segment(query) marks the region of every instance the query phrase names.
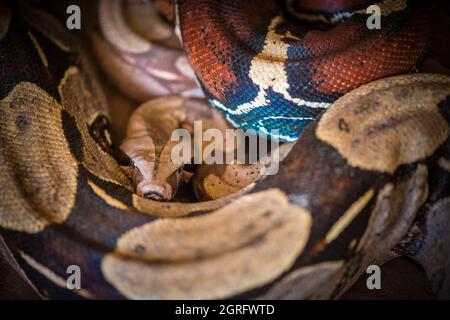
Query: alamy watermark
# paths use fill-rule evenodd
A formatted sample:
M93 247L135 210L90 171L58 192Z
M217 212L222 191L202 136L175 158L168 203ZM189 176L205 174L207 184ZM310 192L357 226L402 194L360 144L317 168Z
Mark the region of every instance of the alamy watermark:
M81 289L81 270L79 266L77 265L71 265L67 267L66 272L66 273L71 275L66 279L66 287L70 290Z
M193 134L186 129L180 128L173 131L171 137L171 142L178 142L172 150L171 155L171 159L174 165L189 164L262 164L264 168L261 173L264 175L273 175L277 173L279 168L280 154L279 150L280 142L274 139L269 139L266 134L250 129L244 131L243 129L226 129L225 133L221 130L213 128L203 130L202 120L194 121ZM278 136L279 130L275 129L270 131L271 136ZM207 142L206 147L204 142Z
M369 30L372 30L377 29L377 30L381 29L381 10L379 6L377 5L371 5L366 9L366 13L371 15L370 16L366 21L366 25Z

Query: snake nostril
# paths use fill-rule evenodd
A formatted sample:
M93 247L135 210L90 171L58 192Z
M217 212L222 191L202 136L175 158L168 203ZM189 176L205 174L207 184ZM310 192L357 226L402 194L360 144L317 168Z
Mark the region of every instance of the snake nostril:
M144 197L150 199L157 200L162 201L160 200L165 200L165 198L161 193L153 191L149 191L145 193L144 192Z

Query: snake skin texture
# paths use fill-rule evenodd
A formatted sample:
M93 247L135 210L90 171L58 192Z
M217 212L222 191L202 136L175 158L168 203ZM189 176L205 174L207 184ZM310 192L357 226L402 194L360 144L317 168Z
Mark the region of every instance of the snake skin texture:
M311 21L294 20L284 13L276 1L219 1L209 0L199 1L179 0L179 25L184 46L192 66L207 96L214 106L225 113L228 120L237 126L263 132L279 140L294 141L303 128L313 120L340 96L361 85L380 78L411 71L425 51L429 29L423 4L419 1L392 1L388 0L377 2L383 12L381 29L369 30L366 25L367 16L365 10L367 3L348 1L346 6L326 11L320 6L328 1L310 2L309 10L317 14L346 17L347 19L336 26L319 29L311 27ZM279 130L278 135L270 132L275 129ZM341 19L335 18L335 24Z
M213 200L193 202L160 202L135 193L133 162L111 137L109 107L83 42L65 29L51 14L33 2L0 0L0 228L0 253L42 297L80 299L216 299L225 298L316 299L339 298L372 263L381 264L397 256L409 256L423 267L439 297L448 298L450 294L450 235L450 76L422 73L386 76L410 71L423 53L428 29L420 17L424 14L417 2L386 15L386 28L369 35L362 31L362 17L356 13L333 29L302 33L296 25L278 20L271 1L252 6L262 12L250 15L248 2L221 2L201 1L201 11L190 1L179 1L174 14L188 59L208 98L227 108L236 107L255 98L258 91L250 77L254 52L263 52L267 37L276 37L276 54L306 54L305 59L282 60L291 98L314 102L319 95L327 106L313 112L300 103L294 109L301 113L310 112L311 123L294 124L266 122L287 129L281 134L290 137L306 126L280 165L279 172L256 183L251 190L245 189ZM141 122L173 125L174 119L163 113L163 98L172 103L168 110L185 107L190 97L170 96L145 103L132 117ZM80 266L82 288L71 290L66 286L67 268L72 265ZM293 109L291 102L269 85L266 98L280 101L280 108ZM92 31L99 41L123 41L106 37L96 25ZM325 39L348 25L348 33L334 41ZM203 25L189 24L195 16L199 19L209 12ZM290 2L289 12L293 15L300 9L299 2ZM149 107L153 118L148 121L139 112ZM263 106L255 108L282 115L293 116ZM229 18L226 27L215 22L226 14ZM316 7L306 6L309 15L318 16ZM336 42L348 42L345 50L337 49ZM154 73L140 73L141 79L154 78ZM345 10L358 10L364 6L359 2ZM241 126L254 127L258 121L249 120ZM388 71L386 57L396 57ZM110 50L113 57L123 57L123 52ZM311 59L311 48L323 53ZM377 46L384 41L390 43L384 51ZM287 71L298 67L299 78ZM208 72L200 61L210 61ZM133 52L129 61L139 61ZM149 62L146 50L142 60ZM268 75L274 67L268 62ZM304 47L307 38L312 48ZM337 69L329 69L331 60ZM408 45L410 55L404 55Z

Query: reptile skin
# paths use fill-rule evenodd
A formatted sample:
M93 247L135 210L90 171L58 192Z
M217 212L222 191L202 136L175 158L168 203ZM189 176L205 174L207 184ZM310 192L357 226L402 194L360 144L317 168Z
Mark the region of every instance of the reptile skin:
M339 298L372 263L381 264L396 256L410 256L422 265L439 297L448 297L450 290L450 252L441 249L449 246L450 206L450 76L419 73L385 77L409 71L423 54L427 29L420 19L404 20L403 11L385 16L390 34L378 33L378 40L393 41L397 35L414 48L401 66L386 71L387 62L380 63L381 54L366 59L380 68L379 73L366 71L343 77L345 51L326 49L313 68L310 62L292 63L285 61L287 71L296 66L305 73L310 66L309 80L293 75L287 78L290 88L300 88L291 98L317 102L311 92L317 92L329 109L318 114L272 92L267 97L280 100L283 116L290 117L309 112L314 119L309 124L263 123L287 129L281 133L290 139L304 126L301 135L281 164L279 173L261 180L253 188L213 200L189 203L156 201L135 194L132 160L111 139L108 106L91 61L78 40L47 12L24 2L0 1L0 182L0 235L11 259L22 275L43 297L58 298L160 299L271 298ZM251 15L245 2L223 2L202 1L201 13L191 1L180 1L176 10L178 25L188 60L206 95L215 105L233 109L255 97L257 91L246 73L270 33L308 38L289 24L271 30L273 15ZM212 17L229 15L230 23L244 27L235 35L243 41L253 41L252 51L243 51L229 30L212 19L197 27L190 19L206 12ZM66 287L67 268L70 264L80 266L82 289L70 290ZM352 26L361 31L361 17L354 16L334 29L315 33L327 37L343 25L350 25L349 37L341 37L340 41L352 40ZM369 53L371 38L363 32L355 46L346 46L350 52L366 44L359 56ZM260 119L229 118L243 127L255 127ZM414 5L405 9L409 17L423 13ZM281 111L271 105L259 107L273 116ZM344 77L350 81L333 91L331 81L342 83ZM331 70L324 60L331 60L340 68ZM273 2L253 7L262 10L270 9ZM200 56L210 64L208 73L201 63ZM348 64L358 62L357 56L348 55ZM129 53L128 63L135 63L136 53ZM212 36L221 55L210 47ZM190 96L183 84L177 93ZM417 38L404 37L413 30L418 32ZM122 57L121 51L111 51L113 58ZM105 37L98 28L93 38ZM140 79L156 78L143 72ZM403 23L396 29L395 16ZM289 44L300 48L304 41ZM192 83L192 77L186 76L186 84ZM136 93L146 92L144 84ZM333 48L335 42L324 42Z

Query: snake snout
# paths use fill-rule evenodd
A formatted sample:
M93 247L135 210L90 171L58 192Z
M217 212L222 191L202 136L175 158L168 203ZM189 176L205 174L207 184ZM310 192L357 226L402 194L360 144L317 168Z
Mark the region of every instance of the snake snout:
M139 196L159 201L168 201L172 199L173 195L172 188L169 184L165 183L139 183L136 191Z
M149 191L144 194L144 197L150 199L159 200L157 201L168 200L163 198L165 196L160 193L153 191Z

